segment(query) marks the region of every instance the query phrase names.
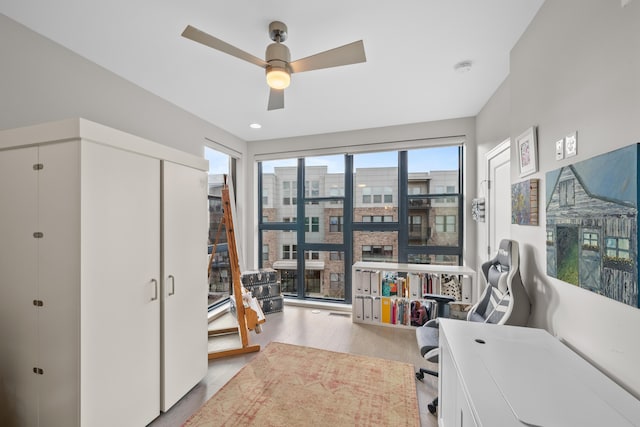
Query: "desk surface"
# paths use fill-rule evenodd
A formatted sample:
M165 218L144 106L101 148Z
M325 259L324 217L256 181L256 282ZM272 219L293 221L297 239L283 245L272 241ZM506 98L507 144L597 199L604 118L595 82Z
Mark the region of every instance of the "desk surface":
M640 401L619 386L544 330L511 326L502 326L447 319L440 319L441 339L445 336L466 397L477 420L481 420L483 425L503 425L505 412L510 413L507 418L515 417L513 425L548 426L640 426ZM500 420L502 424L491 424Z

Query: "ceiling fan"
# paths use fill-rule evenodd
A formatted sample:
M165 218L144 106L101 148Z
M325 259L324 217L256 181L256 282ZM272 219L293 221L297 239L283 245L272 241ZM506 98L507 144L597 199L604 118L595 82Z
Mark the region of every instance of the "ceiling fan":
M322 52L291 62L289 48L282 43L288 38L287 27L283 22L275 21L270 23L269 30L270 37L274 42L267 47L264 60L250 54L200 30L190 25L183 31L182 36L212 48L226 53L259 66L265 69L267 82L270 87L268 110L284 109L284 89L290 85L290 74L357 63L366 62L364 45L362 40Z

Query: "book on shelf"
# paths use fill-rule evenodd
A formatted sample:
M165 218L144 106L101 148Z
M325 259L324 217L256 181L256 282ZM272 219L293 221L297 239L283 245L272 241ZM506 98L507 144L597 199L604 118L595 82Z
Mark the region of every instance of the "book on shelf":
M353 303L354 306L355 318L360 321L362 321L363 320L364 308L363 296L357 294L352 303Z
M377 296L380 295L380 277L381 275L380 271L369 271L370 281L370 285L371 295Z
M372 318L373 312L373 300L371 296L364 296L363 299L363 316L365 321L372 321L373 317Z
M372 320L375 322L381 322L381 298L379 297L374 297L376 296L372 297Z
M354 289L357 294L364 294L376 296L380 295L380 271L361 269L356 269L354 275Z
M416 273L408 273L406 279L408 283L409 291L409 298L418 298L421 296L421 292L423 281L423 275Z
M381 300L381 322L384 323L391 323L391 298L387 297L382 297Z

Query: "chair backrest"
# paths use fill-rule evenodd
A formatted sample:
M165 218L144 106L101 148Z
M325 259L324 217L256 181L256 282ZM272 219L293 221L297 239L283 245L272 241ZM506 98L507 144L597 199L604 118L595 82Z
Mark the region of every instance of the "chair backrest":
M481 265L481 269L487 285L479 300L472 308L467 316L467 320L489 323L525 326L530 315L530 302L520 276L519 263L519 246L516 241L504 239L500 243L498 253L490 260Z

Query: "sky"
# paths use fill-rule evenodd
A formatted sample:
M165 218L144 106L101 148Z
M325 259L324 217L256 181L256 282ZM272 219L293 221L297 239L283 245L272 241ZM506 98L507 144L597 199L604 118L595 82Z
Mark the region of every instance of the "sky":
M223 153L217 151L211 148L205 147L205 157L209 162L209 173L220 174L228 174L229 170L229 156Z

